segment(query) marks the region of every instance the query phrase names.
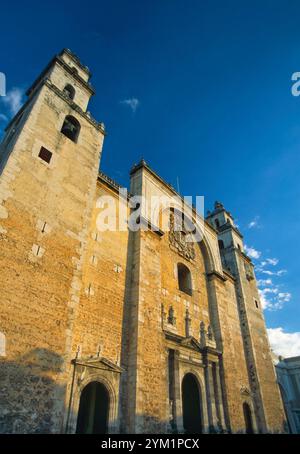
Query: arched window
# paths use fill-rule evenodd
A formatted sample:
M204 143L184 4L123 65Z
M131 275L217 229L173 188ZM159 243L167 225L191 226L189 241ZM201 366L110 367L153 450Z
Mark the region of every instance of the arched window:
M192 294L192 282L191 273L188 267L181 263L180 262L177 266L178 282L179 290L180 290L191 296Z
M80 124L77 119L70 115L66 116L66 117L62 127L61 132L71 140L76 143L77 142L80 130Z
M220 225L220 223L218 219L215 219L215 224L217 229L219 229Z
M74 99L75 94L75 90L73 86L69 84L67 84L64 88L63 92L72 100Z
M224 244L223 240L218 240L218 242L220 250L224 249Z

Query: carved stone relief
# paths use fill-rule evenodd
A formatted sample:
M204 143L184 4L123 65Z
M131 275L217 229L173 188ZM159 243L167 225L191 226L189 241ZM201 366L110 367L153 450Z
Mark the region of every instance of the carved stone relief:
M186 228L182 219L181 215L173 212L170 212L170 222L169 226L170 228L169 235L170 247L183 257L188 260L195 260L195 255L194 242L188 240L190 233Z

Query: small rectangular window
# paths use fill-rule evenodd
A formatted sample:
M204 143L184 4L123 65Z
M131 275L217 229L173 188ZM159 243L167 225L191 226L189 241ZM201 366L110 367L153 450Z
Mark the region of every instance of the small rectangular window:
M43 160L49 164L51 160L52 156L52 153L50 151L43 147L41 147L40 151L38 156Z

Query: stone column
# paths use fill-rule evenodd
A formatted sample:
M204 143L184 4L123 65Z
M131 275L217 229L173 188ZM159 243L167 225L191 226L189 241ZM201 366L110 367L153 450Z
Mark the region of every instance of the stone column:
M205 369L205 380L206 386L207 402L208 418L210 429L211 431L216 430L218 426L217 421L218 420L217 415L214 388L213 378L212 363L211 361L207 360L207 363Z
M185 325L185 335L186 337L190 337L190 330L191 320L189 312L188 308L187 310L186 308Z
M174 392L175 397L174 402L175 400L175 417L176 425L178 433L184 433L183 420L182 400L181 391L181 380L180 376L179 357L179 352L175 350L174 363L174 382L175 394Z
M218 409L218 414L219 420L221 425L224 430L226 429L226 425L224 409L223 405L222 390L220 374L220 370L219 363L215 363L216 367L216 379L217 395L216 397Z

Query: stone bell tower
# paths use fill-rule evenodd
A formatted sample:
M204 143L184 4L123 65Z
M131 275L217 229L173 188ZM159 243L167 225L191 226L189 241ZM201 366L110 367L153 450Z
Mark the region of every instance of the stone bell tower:
M54 57L27 92L27 101L7 127L0 154L0 269L1 281L0 304L0 327L6 341L6 356L0 357L3 376L0 387L6 394L6 399L0 410L5 415L3 432L10 432L35 431L52 432L59 431L58 422L63 411L65 388L69 365L69 351L72 339L72 329L80 292L82 269L103 141L105 133L103 124L95 121L87 110L88 102L94 91L89 81L90 72L67 48ZM39 391L39 403L34 396L33 387ZM34 413L39 415L38 429L34 417ZM22 380L22 387L17 390L15 384Z
M207 219L218 232L218 239L221 258L224 269L229 271L235 277L235 290L244 348L244 354L247 366L253 406L258 430L262 433L273 431L277 426L279 433L282 429L282 422L284 418L284 414L271 355L262 307L260 301L253 264L248 256L244 253L243 237L235 224L232 216L220 202L215 202L214 211L208 213Z

